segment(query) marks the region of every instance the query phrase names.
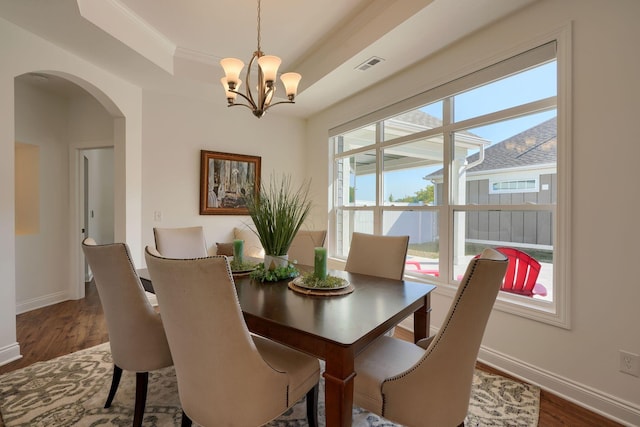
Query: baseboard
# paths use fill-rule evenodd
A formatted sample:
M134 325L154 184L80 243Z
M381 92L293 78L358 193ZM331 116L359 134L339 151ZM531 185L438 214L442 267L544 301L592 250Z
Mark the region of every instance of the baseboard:
M0 366L4 365L19 359L23 357L20 353L20 347L18 341L11 344L0 349Z
M520 379L525 382L536 385L542 389L573 403L626 426L640 426L640 406L631 403L553 373L515 359L505 354L500 353L481 345L478 360L500 371ZM412 319L406 319L398 326L413 333L413 324ZM431 326L430 335L436 334L438 329Z
M67 291L62 291L47 295L16 303L16 314L20 314L36 309L59 303L71 299Z

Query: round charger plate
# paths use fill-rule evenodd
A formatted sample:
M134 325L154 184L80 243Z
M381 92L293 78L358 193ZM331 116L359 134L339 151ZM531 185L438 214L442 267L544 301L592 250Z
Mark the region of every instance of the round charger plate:
M232 275L235 276L244 276L250 274L256 268L251 268L253 269L236 270L232 270Z
M319 291L333 291L346 288L351 284L347 280L343 280L343 284L339 286L333 287L321 287L309 286L305 284L302 276L300 276L295 278L292 282L297 286L302 288L314 290Z
M258 267L257 265L252 266L254 267L248 268L243 268L239 270L234 270L232 267L231 271L233 274L237 274L250 273Z
M231 269L233 275L245 275L256 269L258 267L258 263L256 263L249 267L249 266L246 265L251 263L244 263L244 268L238 269L234 269L233 266L233 257L228 257L230 261L230 265Z

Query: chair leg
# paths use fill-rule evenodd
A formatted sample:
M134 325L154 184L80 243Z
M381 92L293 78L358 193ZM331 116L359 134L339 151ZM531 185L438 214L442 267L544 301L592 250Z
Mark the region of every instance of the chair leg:
M114 398L123 372L121 368L114 364L114 366L111 386L110 389L107 400L105 404L104 408L109 408L111 405Z
M192 425L192 420L186 415L184 411L182 411L182 416L181 427L191 427Z
M318 415L317 408L318 400L319 384L316 384L313 388L309 390L306 396L307 416L308 423L309 427L318 427Z
M149 372L137 372L136 375L136 388L135 407L134 412L133 427L141 427L145 409Z

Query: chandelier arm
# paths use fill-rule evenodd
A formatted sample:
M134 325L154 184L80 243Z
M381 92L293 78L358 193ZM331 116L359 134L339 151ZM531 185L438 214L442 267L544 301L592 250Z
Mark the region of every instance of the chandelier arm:
M286 100L284 101L279 101L275 103L273 103L264 108L265 111L271 107L280 104L295 104L295 101L292 101Z
M246 89L245 89L247 96L243 96L254 106L254 109L257 104L253 96L251 89L251 81L250 76L253 65L255 60L263 53L259 50L253 53L253 55L247 67L245 76L246 84ZM260 81L261 78L260 71L258 77ZM260 94L258 94L258 103L260 100Z
M232 103L234 104L230 104L226 105L229 107L238 106L242 106L247 108L254 112L255 108L255 107L250 106L250 105L242 103Z
M244 105L248 107L253 109L257 108L256 104L253 101L253 100L242 93L234 90L230 90L230 92L235 93L235 94L240 96L246 100L250 105L242 104L238 104L234 102L233 104L229 104L229 106L236 105Z
M270 102L268 104L267 101L273 99L273 97L275 93L275 85L270 86L265 92L265 86L261 87L259 96L261 96L260 103L259 102L260 108L264 111L265 111L272 105Z
M258 64L258 79L257 98L258 96L257 105L258 105L260 109L264 110L265 99L266 100L267 99L265 91L264 80L262 70Z

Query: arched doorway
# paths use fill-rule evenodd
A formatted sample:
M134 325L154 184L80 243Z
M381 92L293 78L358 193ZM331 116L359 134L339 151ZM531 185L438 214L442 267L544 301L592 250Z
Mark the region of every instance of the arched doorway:
M103 179L112 181L105 186L111 189L111 206L102 202L90 207L94 218L99 215L103 226L110 223L112 236L115 211L113 202L115 157L113 153L113 146L124 141L123 116L106 95L84 80L64 73L39 72L23 74L14 79L15 97L15 141L35 149L37 162L29 166L32 174L38 174L37 209L38 227L16 237L16 314L69 299L78 299L84 297L84 259L80 247L85 220L82 214L85 203L84 188L84 160L89 152L95 166L106 164L96 159L96 153L111 151L111 174L102 173ZM19 183L16 181L16 204L20 195ZM89 200L93 198L89 187Z

